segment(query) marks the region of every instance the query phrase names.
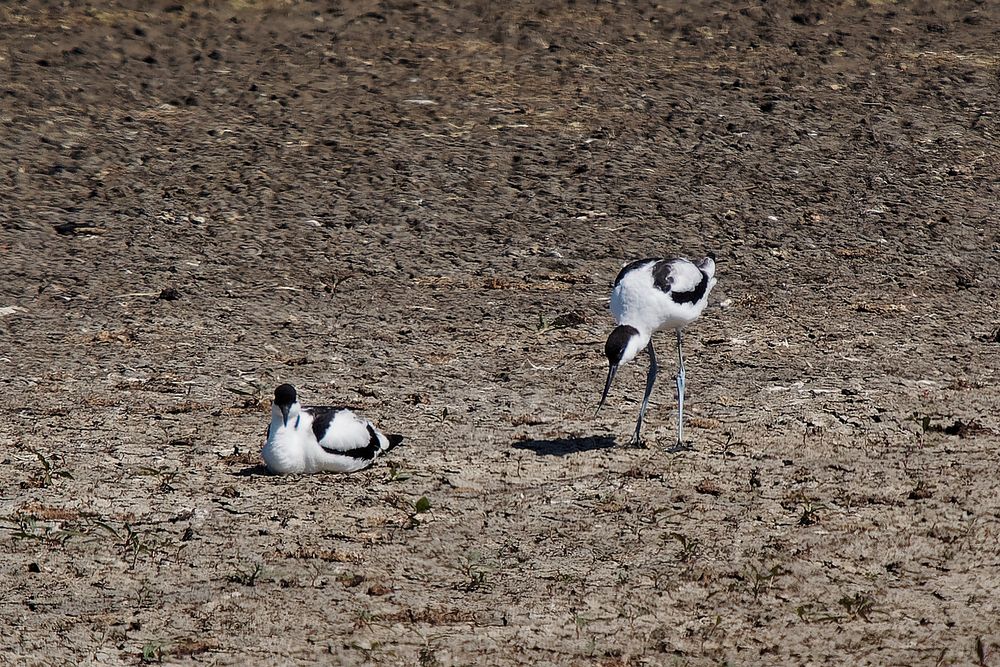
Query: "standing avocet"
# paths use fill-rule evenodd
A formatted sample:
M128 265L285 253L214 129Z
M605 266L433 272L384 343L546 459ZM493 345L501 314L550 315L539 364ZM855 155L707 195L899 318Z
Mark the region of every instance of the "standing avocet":
M714 255L710 255L697 263L685 259L645 259L632 262L625 266L616 277L611 295L610 309L618 326L610 334L604 347L609 363L609 370L605 387L598 410L603 406L618 368L633 359L645 347L649 355L650 363L643 400L631 444L641 445L640 431L658 369L651 337L656 330L676 330L679 370L676 379L678 398L678 447L683 447L683 418L685 375L682 348L682 330L699 316L707 305L709 293L716 284Z

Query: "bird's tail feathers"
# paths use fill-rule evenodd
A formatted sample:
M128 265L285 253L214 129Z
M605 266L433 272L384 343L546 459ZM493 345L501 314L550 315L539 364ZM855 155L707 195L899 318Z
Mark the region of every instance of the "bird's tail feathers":
M386 436L389 443L388 447L384 451L388 452L401 444L404 439L402 435L398 434L389 434Z
M716 264L715 261L715 253L709 252L705 258L696 263L696 266L710 277L714 277Z

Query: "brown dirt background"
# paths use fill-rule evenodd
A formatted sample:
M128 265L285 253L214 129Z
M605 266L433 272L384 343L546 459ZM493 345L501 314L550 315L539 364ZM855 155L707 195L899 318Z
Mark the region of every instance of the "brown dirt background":
M998 473L998 173L1000 4L985 2L412 2L22 2L0 5L0 219L2 223L0 466L0 663L20 665L240 664L531 665L1000 665L1000 477ZM593 416L604 378L609 283L625 260L652 255L719 255L719 283L709 309L687 336L691 452L665 453L674 435L673 340L656 337L664 367L646 426L651 449L625 449L641 395L644 361L623 372L606 411ZM370 470L354 476L270 477L258 468L269 393L280 380L296 383L307 401L354 406L408 443Z

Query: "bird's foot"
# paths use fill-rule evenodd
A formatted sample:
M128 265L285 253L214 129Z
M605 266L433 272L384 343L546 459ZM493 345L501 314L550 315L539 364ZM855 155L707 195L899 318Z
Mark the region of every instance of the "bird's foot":
M688 451L693 451L694 449L693 445L689 442L678 441L676 444L666 449L666 453L678 453Z
M644 449L648 448L647 444L643 440L636 432L627 443L627 447L633 448Z

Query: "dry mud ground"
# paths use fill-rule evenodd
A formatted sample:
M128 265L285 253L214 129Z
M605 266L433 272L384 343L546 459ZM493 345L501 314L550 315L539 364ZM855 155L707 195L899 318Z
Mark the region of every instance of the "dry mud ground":
M998 416L998 4L970 2L529 3L41 2L26 0L0 5L0 187L2 223L0 458L0 663L18 665L220 664L552 665L960 665L1000 663ZM645 363L631 365L598 418L610 281L626 259L659 254L718 253L720 282L709 309L687 336L691 452L666 453L675 432L671 337L656 338L665 369L651 405L646 450L623 447L638 409ZM369 471L353 476L271 477L258 467L269 393L279 381L294 382L308 401L355 406L408 443Z

